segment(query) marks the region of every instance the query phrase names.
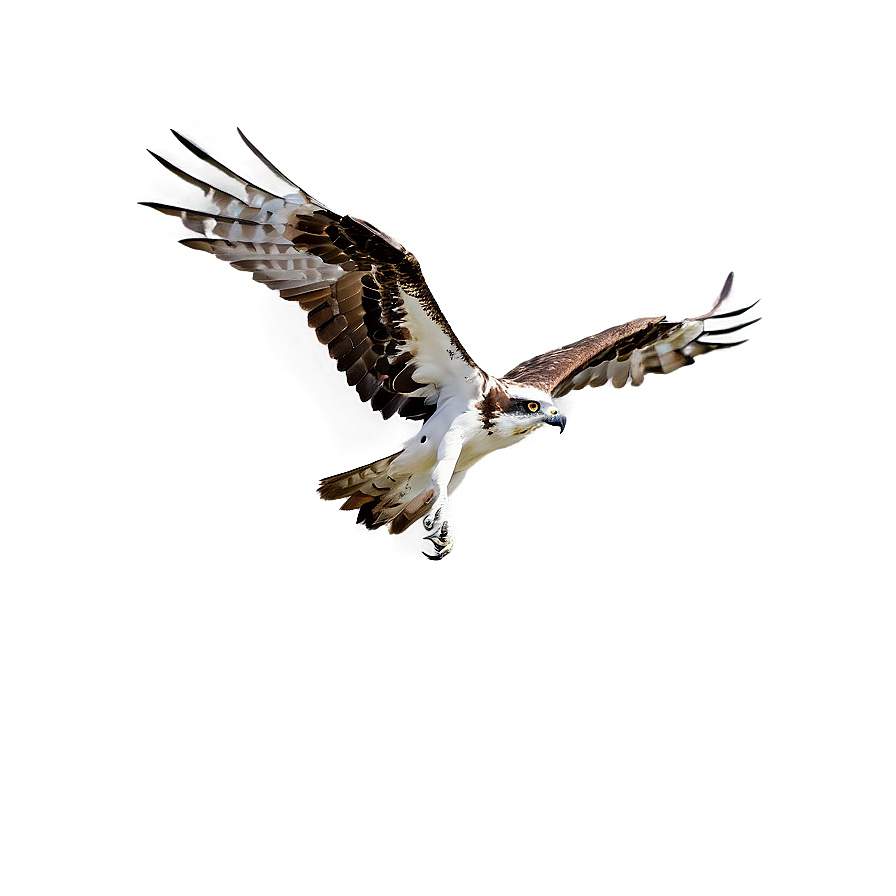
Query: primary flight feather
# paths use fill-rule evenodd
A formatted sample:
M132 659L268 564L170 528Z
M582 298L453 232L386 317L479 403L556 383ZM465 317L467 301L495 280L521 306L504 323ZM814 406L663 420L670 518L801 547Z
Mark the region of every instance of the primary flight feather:
M180 220L198 236L180 241L188 247L208 252L246 272L307 312L309 324L360 398L386 418L395 415L422 421L420 430L397 453L321 481L319 492L324 500L342 500L342 509L358 510L357 521L372 529L387 525L391 533L401 533L421 517L434 551L429 559L443 559L455 545L448 498L470 467L490 452L513 445L544 424L565 428L566 420L554 400L584 386L641 384L648 373L667 373L694 362L698 355L742 343L713 341L755 322L751 320L708 332L705 321L739 316L754 306L727 311L733 278L730 273L710 312L675 323L660 317L639 318L525 361L500 378L489 375L472 360L448 323L427 286L416 258L396 241L361 219L335 213L287 178L239 131L240 136L280 185L281 193L271 192L240 177L183 136L172 133L193 154L233 182L234 194L211 185L152 153L169 171L202 191L211 210L190 209L156 203L141 203Z

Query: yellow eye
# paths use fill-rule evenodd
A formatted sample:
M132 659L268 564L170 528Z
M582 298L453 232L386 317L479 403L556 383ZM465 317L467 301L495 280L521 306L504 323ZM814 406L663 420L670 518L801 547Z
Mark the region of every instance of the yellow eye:
M532 401L528 403L528 408L531 412L535 412L539 410L539 402Z

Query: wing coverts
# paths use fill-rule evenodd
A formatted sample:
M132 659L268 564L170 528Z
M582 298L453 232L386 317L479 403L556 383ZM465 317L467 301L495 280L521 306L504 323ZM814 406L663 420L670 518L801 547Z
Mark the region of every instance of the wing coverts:
M182 240L185 246L212 254L304 308L309 323L359 397L387 418L394 414L413 419L429 419L441 388L448 384L467 389L478 369L451 329L427 286L416 258L391 238L363 220L333 212L285 177L239 132L251 150L287 189L282 196L252 183L220 163L185 137L174 134L194 155L236 184L233 193L212 185L184 171L153 152L153 156L172 173L202 191L211 211L152 203L142 203L165 214L174 215L199 236Z
M641 386L647 373L668 373L690 364L700 355L719 349L732 347L746 341L722 342L703 338L730 334L756 322L758 318L717 330L706 331L704 321L735 317L745 313L756 304L730 311L723 311L732 289L734 275L730 273L719 296L708 314L678 322L669 322L663 317L650 317L637 319L535 357L516 366L505 375L507 379L541 388L556 398L586 386L602 386L609 382L617 389L626 385Z

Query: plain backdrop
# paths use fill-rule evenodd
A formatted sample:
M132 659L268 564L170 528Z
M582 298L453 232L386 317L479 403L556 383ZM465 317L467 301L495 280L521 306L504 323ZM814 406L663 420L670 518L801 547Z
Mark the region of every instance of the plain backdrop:
M0 880L4 894L407 896L892 894L896 888L892 418L894 175L892 30L885 3L560 3L499 3L33 4L5 14L2 353L2 605L0 623ZM732 269L737 297L763 314L748 344L637 388L585 390L567 401L568 425L483 460L454 496L457 548L442 564L423 560L420 526L399 538L365 530L314 493L319 478L390 453L415 430L408 421L381 421L344 383L297 308L212 258L180 248L181 225L136 203L200 201L144 152L146 146L207 177L166 130L173 126L252 179L265 176L236 135L237 124L287 174L336 210L368 219L415 252L440 305L472 356L495 375L530 356L638 316L703 314Z

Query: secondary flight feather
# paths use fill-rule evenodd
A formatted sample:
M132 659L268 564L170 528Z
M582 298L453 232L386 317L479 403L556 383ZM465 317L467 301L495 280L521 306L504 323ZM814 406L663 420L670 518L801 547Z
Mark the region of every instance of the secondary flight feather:
M424 556L442 560L455 546L449 496L474 464L493 451L513 445L545 424L564 430L567 421L554 401L572 390L607 384L640 386L647 373L668 373L691 364L698 355L742 343L715 340L756 322L749 320L707 331L706 322L742 315L755 305L728 310L733 277L730 273L710 312L675 323L660 317L639 318L522 362L502 377L493 377L473 361L451 328L427 286L416 258L396 241L362 219L335 213L286 177L238 130L240 137L264 165L280 192L271 192L244 179L183 136L171 132L192 153L229 182L232 193L198 178L149 151L167 170L203 192L205 208L193 209L151 202L141 204L178 218L197 236L181 240L185 246L215 255L297 304L308 314L308 321L351 388L385 418L395 415L421 421L421 428L397 453L322 480L318 491L324 500L342 500L342 509L357 511L357 521L372 529L386 526L396 535L421 518L434 552Z

